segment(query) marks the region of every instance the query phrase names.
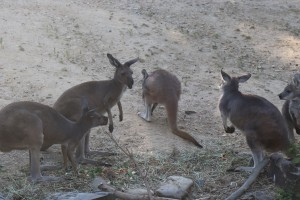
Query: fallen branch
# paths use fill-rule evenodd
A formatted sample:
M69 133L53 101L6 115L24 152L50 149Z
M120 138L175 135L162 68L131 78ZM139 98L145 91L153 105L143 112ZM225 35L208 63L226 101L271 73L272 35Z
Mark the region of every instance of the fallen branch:
M103 183L98 186L98 188L102 191L106 191L111 193L118 198L126 200L150 200L150 199L149 195L145 195L133 194L122 192L117 190L111 186L105 183ZM176 199L161 197L157 197L151 196L151 199L154 200L174 200Z
M125 147L123 147L120 145L112 134L112 133L105 131L105 132L115 144L123 153L129 157L129 158L134 164L139 173L143 178L145 185L147 189L148 197L147 199L152 200L156 200L152 198L151 190L149 184L149 182L147 178L147 174L144 174L138 165L134 158L133 154ZM130 197L129 200L131 200Z
M251 185L256 179L261 171L269 162L269 158L265 158L262 162L260 162L257 166L252 172L249 177L246 181L238 190L233 193L227 198L224 200L234 200L241 196Z

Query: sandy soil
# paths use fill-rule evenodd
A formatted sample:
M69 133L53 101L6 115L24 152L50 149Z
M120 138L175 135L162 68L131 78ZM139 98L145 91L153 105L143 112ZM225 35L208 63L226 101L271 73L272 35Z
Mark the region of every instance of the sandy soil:
M224 135L217 106L220 93L219 89L221 68L232 74L252 73L252 78L240 87L243 92L257 94L266 98L280 108L283 102L279 100L278 95L294 73L300 70L300 2L296 0L285 1L275 0L255 0L251 1L219 0L210 1L184 0L145 0L141 1L133 0L112 1L108 0L36 0L20 1L1 0L0 5L0 96L0 108L13 101L30 100L52 105L64 90L85 81L110 79L113 75L115 69L109 63L106 54L110 53L123 62L138 57L142 60L132 66L135 83L133 89L127 90L122 99L124 114L124 121L118 123L118 117L114 117L115 125L114 134L120 139L120 143L128 147L138 154L167 154L173 151L174 147L183 151L198 151L202 153L216 149L233 149L237 151L249 151L242 135L238 132L233 136ZM205 147L200 150L172 134L167 126L166 115L163 107L158 108L151 123L147 123L137 116L137 112L143 110L143 104L141 96L141 71L144 67L149 72L159 68L165 69L177 75L182 83L182 93L179 109L178 125L193 136ZM0 153L0 162L5 170L4 176L18 176L20 166L28 166L28 152L12 152L10 153ZM101 127L93 130L92 149L114 149L114 146L105 135L100 133L109 127ZM184 111L195 111L195 114L187 115ZM115 107L112 112L117 116L118 112ZM8 182L0 181L6 187ZM225 145L224 141L232 141Z

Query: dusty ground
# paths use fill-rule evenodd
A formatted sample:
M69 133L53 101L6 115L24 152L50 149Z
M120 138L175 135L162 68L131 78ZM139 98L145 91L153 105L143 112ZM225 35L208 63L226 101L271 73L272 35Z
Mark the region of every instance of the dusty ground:
M233 152L249 151L240 132L232 135L224 135L217 105L220 92L218 88L221 68L232 74L252 73L252 78L241 87L241 91L254 93L263 96L279 107L284 103L277 97L293 73L300 70L300 4L298 0L283 1L277 0L230 1L222 0L207 1L189 0L185 1L165 0L161 1L155 0L123 0L119 1L103 0L34 0L20 1L1 0L0 5L0 88L1 94L0 108L13 101L30 100L52 105L62 92L70 87L85 81L109 79L113 76L114 68L109 64L106 54L111 53L122 62L138 57L142 60L132 66L135 83L133 89L127 90L122 99L124 111L124 122L119 122L116 116L114 135L119 138L120 144L131 149L135 155L147 161L153 173L153 185L168 175L176 173L190 177L196 180L203 179L207 182L204 188L196 187L194 193L189 195L190 199L206 197L213 199L223 199L236 189L231 182L241 185L247 174L240 175L227 173L225 169L230 167L234 158ZM183 90L180 105L178 123L181 128L190 133L205 147L201 150L173 135L168 129L164 107L158 108L151 123L146 123L135 114L143 109L143 103L141 97L141 71L144 67L149 72L158 68L163 68L177 75L181 81ZM23 198L38 199L49 192L74 190L83 191L89 190L86 186L91 177L82 177L73 185L74 179L60 185L47 184L48 190L41 192L39 186L28 186L24 178L28 172L28 152L0 153L0 191L17 199ZM107 127L93 129L92 148L101 150L118 151L103 132L107 131ZM44 162L57 162L61 157L59 149L54 147L45 156ZM276 192L271 183L264 178L252 187L265 190L271 193ZM118 188L125 188L142 184L140 179L135 178L140 181L121 182ZM121 168L124 156L113 158L107 158L112 164ZM171 165L170 169L155 168L155 166L163 166L165 162ZM91 168L82 165L83 174ZM62 177L64 172L50 172ZM184 111L196 111L191 115L186 115ZM112 112L117 116L118 112L115 107ZM59 156L51 158L52 153ZM169 159L177 157L174 162Z

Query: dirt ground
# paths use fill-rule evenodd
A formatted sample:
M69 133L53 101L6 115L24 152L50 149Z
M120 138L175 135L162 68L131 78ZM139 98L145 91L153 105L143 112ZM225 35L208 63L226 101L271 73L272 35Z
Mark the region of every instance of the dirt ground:
M140 61L132 66L135 84L131 90L127 90L121 100L124 112L124 121L118 122L118 109L113 108L115 129L114 134L119 140L120 144L130 149L134 154L143 158L154 157L170 158L179 153L182 160L174 167L212 163L203 168L176 175L185 175L195 180L204 179L206 183L204 188L197 187L193 193L189 195L190 199L204 198L213 199L223 199L236 189L231 182L241 185L247 174L239 175L226 173L225 168L232 164L232 157L225 157L228 152L249 152L249 150L240 131L228 136L223 130L217 105L220 94L219 85L221 81L220 72L222 68L230 74L240 75L251 72L252 78L240 87L243 92L257 94L266 98L280 108L283 103L277 96L283 89L294 73L300 70L300 0L261 0L241 1L229 0L122 0L118 1L104 0L20 0L16 1L2 0L0 4L0 108L14 101L26 100L35 101L52 106L61 93L71 87L85 81L111 79L115 70L105 55L110 53L122 62L138 57ZM144 109L141 94L142 68L150 72L159 68L163 68L173 73L182 81L182 95L179 104L178 124L180 128L192 134L205 148L199 150L191 144L172 134L168 127L164 107L157 108L151 123L147 123L138 117L137 112ZM30 199L41 198L31 194L40 189L30 188L30 195L22 195L18 197L13 193L27 193L19 185L24 186L25 177L28 172L28 153L24 151L15 151L8 153L0 153L0 192L7 194L16 199L26 198ZM115 146L104 133L109 127L99 127L92 130L92 149L117 151ZM271 183L261 180L254 188L264 189L272 193L276 192ZM48 184L49 192L58 191L70 191L69 182L58 187ZM54 147L44 156L59 155L50 161L56 163L61 157L59 148ZM89 191L80 184L86 184L87 180L83 178L84 183L77 183L76 191ZM117 187L124 188L140 184L131 182ZM160 180L169 173L156 173ZM109 158L114 165L122 156L117 158ZM189 116L184 111L196 111ZM193 155L189 161L184 155Z

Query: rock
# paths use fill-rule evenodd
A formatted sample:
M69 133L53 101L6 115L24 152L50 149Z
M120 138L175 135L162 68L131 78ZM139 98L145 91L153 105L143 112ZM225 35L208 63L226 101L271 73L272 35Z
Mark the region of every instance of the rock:
M103 183L107 183L105 180L100 177L98 177L94 178L94 180L90 183L90 187L91 187L93 192L96 192L101 191L98 187L99 185Z
M170 176L169 178L168 176L166 183L162 184L155 192L157 196L170 198L181 199L182 199L187 196L193 184L193 180L191 179L179 176Z
M5 198L2 194L1 192L0 194L0 200L5 200Z
M114 200L117 198L115 197L111 193L105 192L87 193L69 192L60 192L62 193L57 193L51 194L45 199L48 200Z

